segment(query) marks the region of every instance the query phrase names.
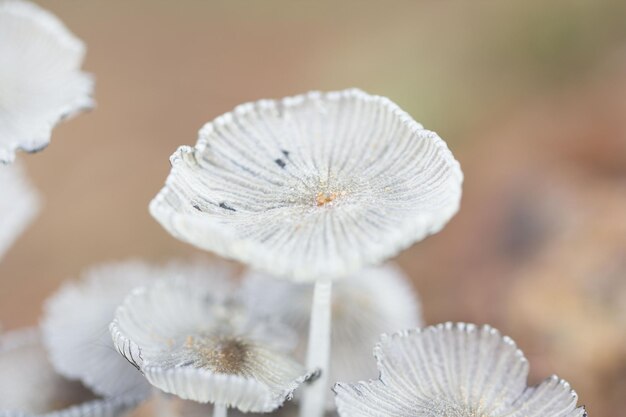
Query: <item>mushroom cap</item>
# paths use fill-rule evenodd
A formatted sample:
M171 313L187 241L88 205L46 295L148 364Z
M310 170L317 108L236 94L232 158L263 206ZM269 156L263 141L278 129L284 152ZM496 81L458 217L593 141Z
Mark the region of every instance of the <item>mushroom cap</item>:
M32 3L19 0L6 0L0 2L0 163L9 163L14 160L16 151L36 152L49 145L52 129L58 122L94 105L91 95L93 88L93 78L80 70L85 52L85 45L69 31L58 18L49 12Z
M241 105L204 126L195 147L182 147L171 156L172 169L165 186L150 204L150 212L173 236L196 246L245 263L256 269L298 281L339 278L355 272L367 265L380 263L412 244L441 229L458 210L461 194L462 175L459 165L443 141L433 132L426 130L387 98L370 95L355 89L326 93L314 92L278 100L264 100Z
M291 358L284 350L286 340L294 339L291 331L278 324L256 320L236 303L215 302L211 286L179 280L175 281L159 281L151 286L134 290L117 310L110 328L114 343L120 353L143 372L149 382L163 391L194 401L215 403L237 408L242 411L265 412L275 410L291 397L294 390L311 376L305 372L304 367Z
M375 354L380 372L379 380L351 384L339 383L334 386L338 411L341 417L390 415L402 417L532 417L584 415L584 410L576 409L577 396L567 383L554 375L535 387L527 387L528 362L512 340L489 326L478 327L474 325L461 323L455 324L447 323L418 330L403 331L390 336L383 335L381 342L375 347Z

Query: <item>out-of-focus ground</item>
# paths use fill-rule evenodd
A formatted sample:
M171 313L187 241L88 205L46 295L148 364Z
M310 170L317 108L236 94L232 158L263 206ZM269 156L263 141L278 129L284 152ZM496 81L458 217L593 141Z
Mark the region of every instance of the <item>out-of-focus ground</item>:
M451 320L492 324L514 338L530 359L532 384L554 372L569 381L593 416L624 416L626 408L626 2L581 0L495 2L491 1L406 1L382 2L365 0L308 2L286 1L85 1L40 1L63 19L89 46L85 68L96 75L98 109L56 128L51 146L42 153L21 158L46 201L42 213L0 263L0 320L7 329L35 323L41 311L41 302L63 282L94 263L134 257L156 260L198 255L199 251L172 238L149 217L147 205L169 172L168 156L181 144L193 144L200 125L242 102L267 97L279 97L312 89L332 90L353 86L390 97L430 129L438 131L461 162L466 178L462 210L444 231L403 253L398 260L421 294L427 324Z

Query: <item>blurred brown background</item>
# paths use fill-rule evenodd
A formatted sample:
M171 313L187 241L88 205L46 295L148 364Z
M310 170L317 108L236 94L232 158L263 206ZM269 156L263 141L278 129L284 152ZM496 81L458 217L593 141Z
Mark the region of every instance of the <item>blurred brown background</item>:
M427 324L451 320L492 324L515 339L530 359L532 384L554 372L571 382L592 416L626 416L626 2L581 0L457 1L225 1L56 1L38 1L58 15L88 46L86 69L96 75L97 110L57 127L50 147L42 153L21 158L46 202L41 214L0 263L0 320L7 329L36 323L43 300L63 282L94 263L134 257L157 260L198 255L198 251L172 238L149 217L147 206L169 172L168 157L179 144L193 144L202 124L242 102L294 94L312 89L331 90L354 86L389 97L449 142L466 175L462 210L443 232L403 253L397 260L412 278L422 298Z

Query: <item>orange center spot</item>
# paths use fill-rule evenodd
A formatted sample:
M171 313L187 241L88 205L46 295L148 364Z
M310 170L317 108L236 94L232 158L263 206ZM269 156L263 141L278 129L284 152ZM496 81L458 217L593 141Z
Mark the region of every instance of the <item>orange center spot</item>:
M316 197L317 206L320 207L325 205L333 201L337 197L337 193L329 193L331 194L319 192Z

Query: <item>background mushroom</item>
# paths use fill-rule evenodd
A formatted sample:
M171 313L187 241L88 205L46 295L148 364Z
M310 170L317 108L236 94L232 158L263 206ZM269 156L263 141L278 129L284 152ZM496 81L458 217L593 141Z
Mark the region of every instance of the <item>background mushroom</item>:
M91 97L93 82L92 77L80 70L85 52L85 45L69 31L62 22L51 13L32 3L20 0L7 0L0 3L0 163L9 163L13 161L17 150L35 152L44 149L49 143L53 127L60 121L94 106Z
M224 416L229 406L245 412L267 412L275 410L292 397L293 391L310 377L301 365L290 357L286 347L294 343L290 330L277 323L249 315L241 305L216 301L212 296L213 289L209 282L181 279L174 281L159 281L150 286L134 290L117 310L110 328L114 343L120 354L139 369L155 387L184 399L214 404L214 416Z

